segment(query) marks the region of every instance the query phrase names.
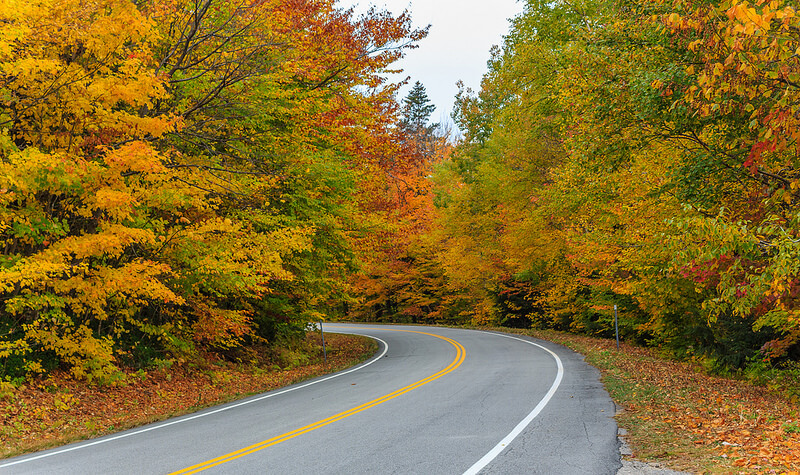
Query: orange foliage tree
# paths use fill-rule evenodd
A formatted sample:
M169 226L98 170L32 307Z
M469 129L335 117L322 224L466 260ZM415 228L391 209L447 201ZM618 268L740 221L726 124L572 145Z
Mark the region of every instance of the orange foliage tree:
M441 268L435 256L436 246L426 238L431 231L434 212L431 175L434 165L445 158L451 149L446 132L439 130L439 125L427 123L434 107L429 101L423 85L417 82L403 101L402 111L392 129L390 143L396 144L391 154L384 157L379 163L381 180L375 180L366 198L374 210L384 217L385 225L379 227L380 231L371 235L369 241L363 242L365 258L363 270L354 277L354 287L361 299L347 306L349 317L377 321L424 322L441 322L448 319L442 312L443 287L444 279Z

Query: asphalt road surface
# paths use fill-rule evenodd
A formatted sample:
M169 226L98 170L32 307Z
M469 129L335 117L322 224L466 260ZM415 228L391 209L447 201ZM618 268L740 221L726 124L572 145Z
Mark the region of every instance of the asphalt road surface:
M100 438L16 458L0 460L0 473L82 474L215 473L254 474L386 474L390 473L445 474L600 474L615 473L621 465L614 419L615 406L599 381L599 372L584 363L581 356L561 346L525 337L461 329L351 324L324 324L327 332L356 333L377 338L381 346L374 358L355 368L186 416Z

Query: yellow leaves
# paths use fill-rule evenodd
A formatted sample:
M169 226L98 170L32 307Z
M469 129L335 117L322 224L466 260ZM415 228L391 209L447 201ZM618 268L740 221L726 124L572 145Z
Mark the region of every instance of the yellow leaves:
M169 129L170 121L160 117L150 118L140 117L133 111L152 105L153 100L167 96L162 79L157 78L149 65L152 61L147 43L144 38L152 35L150 21L138 11L134 3L123 0L107 0L89 3L78 0L44 0L37 2L22 0L14 7L9 7L5 0L0 8L0 20L5 19L0 39L0 76L6 89L12 92L24 90L13 102L11 113L16 115L15 132L35 146L48 150L63 149L75 153L88 140L97 140L98 136L134 137L149 134L157 137ZM27 11L26 15L2 15L15 8Z
M108 152L104 155L103 159L113 173L119 173L129 171L133 172L156 173L163 173L167 170L163 164L161 155L147 143L142 141L135 141Z
M235 223L228 218L215 218L203 221L189 229L189 232L195 235L199 235L203 236L208 235L214 235L220 233L234 233L241 230L241 223Z
M748 36L750 36L754 34L756 27L755 23L750 22L734 26L734 31L738 33L742 33Z
M85 31L85 47L99 57L103 57L118 51L125 42L139 42L149 33L152 27L150 19L139 12L134 3L118 0L107 0L95 10L86 13L92 15L93 21L88 24ZM82 7L87 2L78 2Z
M119 371L114 364L115 359L113 355L113 341L109 338L97 338L87 326L81 325L71 329L62 328L39 321L25 325L25 338L31 346L36 346L48 351L53 351L63 361L71 366L70 371L73 377L101 383L112 382Z
M133 211L133 207L137 202L130 192L106 187L99 190L93 195L93 209L104 211L107 215L115 220L120 220L130 218Z
M64 394L55 396L53 402L56 410L61 411L68 411L74 406L79 403L79 399L72 394L68 393Z
M88 264L84 260L91 257L115 257L120 255L126 247L135 243L141 245L153 244L155 240L151 231L124 227L119 225L109 225L105 230L96 234L68 237L57 242L45 250L30 257L21 259L12 267L0 270L0 290L8 292L16 288L38 291L50 285L57 285L58 278L82 277L88 270Z
M34 81L43 77L48 77L56 75L63 72L63 67L61 62L56 59L29 57L21 56L12 61L5 62L3 65L3 72L13 78L14 82L27 82Z
M117 224L106 224L98 233L68 237L59 241L41 255L50 255L57 253L64 257L72 256L77 259L83 259L89 257L98 257L102 256L117 257L129 246L135 244L147 246L156 242L152 230L132 228Z
M770 2L733 2L727 10L727 17L714 19L710 16L698 11L691 17L704 21L709 33L702 36L703 46L696 40L687 43L689 48L699 53L698 59L703 68L697 76L695 90L690 85L684 93L684 102L700 115L741 113L743 103L750 114L749 123L752 130L759 131L762 139L771 140L775 137L791 136L797 129L794 111L788 104L796 103L792 89L775 84L796 69L795 51L800 50L798 43L786 28L776 29L777 21L783 17L782 1ZM768 128L764 117L776 124ZM790 20L791 28L797 27L796 20ZM775 146L780 147L783 142L779 139Z
M164 278L174 277L174 273L168 265L146 260L137 260L117 268L103 267L65 281L55 283L53 288L62 293L71 296L68 301L73 311L80 315L104 320L108 318L107 309L112 299L126 303L126 307L139 307L150 303L167 304L183 304L185 300L163 283Z
M10 292L17 288L22 289L36 287L43 282L47 282L52 280L52 278L64 272L67 268L64 262L54 261L43 259L22 259L13 267L9 269L0 269L0 289L4 292Z
M761 17L754 8L747 8L742 5L738 5L735 15L737 19L742 22L757 22L761 23Z
M749 76L753 75L754 71L753 67L749 64L747 63L743 63L738 66L738 71L745 74L745 75Z
M315 231L310 228L285 228L269 233L255 233L240 222L229 219L213 218L187 226L184 232L175 237L170 245L172 251L181 254L188 254L192 256L192 264L200 274L213 275L226 285L236 285L258 294L266 290L272 280L294 280L294 275L283 267L284 259L299 251L310 250L312 246L311 237Z
M0 21L4 25L0 30L0 61L4 61L9 58L13 57L14 48L18 40L29 35L31 30L31 26L24 24L23 20L27 17L31 16L32 5L24 3L21 4L15 0L0 0Z
M735 19L742 23L753 22L761 22L762 18L758 13L755 8L749 7L749 3L746 1L742 3L735 3L727 10L726 14L731 21Z
M153 199L152 188L158 185L167 193L171 188L163 186L170 178L160 156L148 143L137 141L109 151L103 157L106 167L101 163L56 152L47 154L32 147L11 154L7 162L0 162L0 176L4 176L2 182L7 194L9 189L24 199L33 199L36 194L44 192L67 198L67 209L86 217L101 215L115 223L131 218L134 214L134 207ZM132 175L127 180L124 175Z
M363 127L388 127L392 103L364 97L350 85L366 83L357 76L381 70L380 62L370 56L327 86L308 87L306 79L327 77L375 38L394 48L393 38L405 39L410 34L402 22L384 21L396 31L368 31L370 25L352 25L327 2L273 2L242 6L220 2L204 20L198 41L183 64L188 72L167 78L172 63L158 70L151 48L158 44L160 54L186 39L177 24L188 18L181 2L132 2L128 0L0 0L0 103L9 104L15 137L5 137L0 155L0 234L10 254L0 272L0 287L16 299L19 320L30 324L29 341L54 351L78 378L91 374L85 365L104 364L102 334L121 335L135 327L147 335L191 341L190 321L176 337L152 321L183 323L187 294L205 300L206 308L196 312L198 339L225 346L253 327L245 310L278 280L305 279L290 291L296 307L315 304L324 297L294 294L332 292L350 269L347 229L354 214L347 199L352 180L340 155L382 156L390 148ZM189 119L180 118L193 105L217 95L216 86L225 82L234 83L215 103L206 104ZM286 32L271 27L272 6L286 9ZM182 127L184 119L192 121L193 129L179 140L156 140ZM294 7L329 15L330 25ZM324 248L317 263L307 256L317 243ZM285 48L274 48L273 37L292 43ZM358 44L342 46L330 33ZM153 27L161 28L173 38L161 38ZM288 132L272 126L272 122L286 123ZM171 113L153 117L154 111L171 109ZM148 17L163 13L157 25ZM12 140L27 145L17 152ZM44 294L53 300L31 302ZM270 201L275 210L263 211Z

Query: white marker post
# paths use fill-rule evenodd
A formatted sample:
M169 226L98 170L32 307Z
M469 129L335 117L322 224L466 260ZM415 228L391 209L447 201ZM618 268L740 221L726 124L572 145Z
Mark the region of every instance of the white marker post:
M619 349L620 345L619 340L618 321L617 310L617 306L615 303L614 307L615 321L615 329L616 341L617 349Z
M321 320L319 324L321 336L323 348L324 360L325 365L327 365L327 361L326 346L323 328L323 323Z

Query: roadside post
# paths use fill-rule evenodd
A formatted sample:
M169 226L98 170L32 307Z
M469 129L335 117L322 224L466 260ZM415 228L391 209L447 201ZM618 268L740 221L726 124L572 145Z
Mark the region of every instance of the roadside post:
M327 359L326 346L323 328L322 324L323 324L322 320L320 320L319 325L321 336L323 348L324 362L326 366L327 364Z
M616 344L618 350L620 346L619 340L618 319L617 310L617 306L615 303L614 308L615 324L615 328Z

